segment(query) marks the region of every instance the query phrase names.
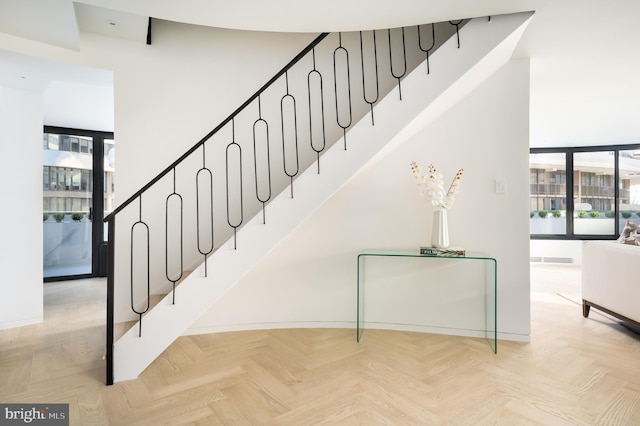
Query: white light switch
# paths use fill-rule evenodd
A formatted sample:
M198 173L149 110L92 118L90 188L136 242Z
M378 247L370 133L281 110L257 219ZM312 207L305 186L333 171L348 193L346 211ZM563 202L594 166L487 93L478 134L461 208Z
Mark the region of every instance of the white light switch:
M504 178L499 178L495 180L495 193L499 194L503 194L506 193L506 182Z

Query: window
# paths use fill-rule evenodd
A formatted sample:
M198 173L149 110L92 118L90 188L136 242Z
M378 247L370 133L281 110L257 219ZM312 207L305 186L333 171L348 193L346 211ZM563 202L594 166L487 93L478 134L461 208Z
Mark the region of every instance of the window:
M87 153L89 152L88 141L85 139L80 139L80 152L83 153Z
M61 135L63 136L60 136L61 141L60 150L65 151L71 151L71 146L70 137L66 135Z
M68 168L59 168L63 170L64 170L65 181L64 189L67 190L71 190L72 184L71 186L72 178L72 169Z
M621 232L628 219L640 224L640 169L638 166L640 163L640 149L631 149L619 151L619 172L618 189L619 193L618 206L620 213L620 217L619 232Z
M92 154L93 150L93 140L94 139L80 136L62 135L47 133L43 133L43 150L56 150L88 154ZM110 142L113 146L113 141Z
M79 138L75 137L70 137L71 147L71 151L74 152L80 152L80 143Z
M49 166L43 166L43 190L56 190L61 191L65 190L72 191L80 191L82 192L91 191L93 183L91 170L84 169L68 168Z
M530 232L532 238L581 239L616 239L628 220L640 220L640 145L614 145L610 146L566 148L530 149Z
M81 173L81 186L80 190L83 191L89 191L92 189L91 176L91 171L87 170L82 170Z
M59 150L59 136L57 135L44 133L43 138L43 149L46 150Z
M530 158L530 208L531 212L530 233L536 235L557 235L566 233L566 214L567 208L566 185L566 153L531 153ZM555 220L546 220L550 216Z
M103 247L106 224L102 223L106 203L113 205L113 191L102 194L103 177L113 183L113 153L114 141L112 133L45 126L42 139L43 153L43 262L44 281L51 281L63 278L96 275L104 276L106 269L106 259ZM103 154L103 149L107 149L108 155Z
M615 188L613 184L615 172L615 151L599 151L595 152L573 152L574 178L574 188L573 193L575 218L574 225L574 233L580 235L615 235Z
M43 169L43 189L45 190L49 190L50 188L50 167L48 166L44 166Z
M81 170L77 169L69 169L70 174L71 178L71 185L70 189L74 191L79 191L80 189L80 184Z

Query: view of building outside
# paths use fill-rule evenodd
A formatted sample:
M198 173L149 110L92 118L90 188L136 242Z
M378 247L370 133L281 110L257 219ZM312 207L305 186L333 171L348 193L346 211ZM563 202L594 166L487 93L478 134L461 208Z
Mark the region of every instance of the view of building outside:
M563 235L567 233L567 196L573 197L574 207L574 235L611 235L620 233L627 220L635 220L640 224L640 150L631 150L609 151L535 153L530 154L530 234ZM567 174L566 165L567 155L573 155L573 187L567 195ZM619 182L615 183L615 155L619 156ZM615 230L615 213L616 203L618 203L619 219L619 229ZM616 184L619 192L617 201L615 194Z
M575 216L579 219L592 219L590 220L574 220L574 234L587 234L608 235L616 233L614 216L615 202L615 165L614 152L603 152L574 153L574 187L573 191ZM594 220L599 218L604 220Z
M92 229L91 222L93 218L93 141L91 137L62 134L44 133L43 138L43 234L44 251L43 255L44 277L88 274L92 272ZM114 169L114 141L105 141L104 180L105 184L103 193L105 209L109 210L113 207L114 187L113 177Z
M628 151L620 151L619 155L620 173L620 212L640 212L640 150L630 150Z
M530 230L531 234L566 234L566 220L548 221L540 221L536 219L546 219L549 214L556 219L566 215L567 204L566 183L566 153L538 153L530 155L530 207L531 213Z
M106 216L113 211L114 207L115 182L114 178L115 162L115 144L113 139L105 139L104 142L104 191L104 216ZM108 224L105 222L103 234L105 242L108 239Z

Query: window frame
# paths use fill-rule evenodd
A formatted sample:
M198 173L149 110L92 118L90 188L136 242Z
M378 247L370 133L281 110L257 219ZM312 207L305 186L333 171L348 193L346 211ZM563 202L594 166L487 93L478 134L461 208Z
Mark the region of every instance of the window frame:
M114 140L114 133L112 132L61 127L45 125L43 129L43 134L50 134L59 135L57 150L74 152L92 156L92 172L87 183L90 187L93 194L92 203L92 264L91 273L78 275L45 277L43 282L51 282L55 281L93 277L105 276L106 266L106 250L103 254L101 247L105 242L103 218L105 202L103 192L105 171L104 170L104 140ZM57 182L60 186L60 177L62 177L62 186L58 190L72 191L71 185L67 188L67 175L71 175L76 169L50 166L51 171L56 168ZM57 201L63 203L64 207L57 206L58 210L72 211L74 199L70 197L54 197ZM92 140L88 145L88 152L84 153L80 148L80 141L83 137ZM77 152L72 150L71 136L78 138ZM51 149L51 142L49 138L45 149ZM82 175L81 171L80 178L80 191L82 191Z
M530 239L535 240L614 240L619 237L618 231L620 223L620 168L619 163L620 151L640 150L640 144L617 144L615 145L604 145L569 147L560 147L530 148L530 154L562 153L565 154L566 185L565 189L566 193L566 234L530 234ZM610 234L576 234L574 228L574 173L575 169L574 164L574 154L584 152L601 152L604 151L614 152L614 209L615 213L614 218L614 233ZM531 177L531 167L528 175Z

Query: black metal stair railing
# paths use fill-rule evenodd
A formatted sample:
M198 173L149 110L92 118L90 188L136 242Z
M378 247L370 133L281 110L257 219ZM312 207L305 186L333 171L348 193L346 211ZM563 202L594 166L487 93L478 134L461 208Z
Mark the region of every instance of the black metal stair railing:
M403 96L401 84L406 75L426 60L426 76L431 73L429 58L447 39L456 34L459 42L459 29L466 21L430 24L431 36L425 41L424 26L336 34L322 33L209 133L107 216L109 239L107 321L107 384L113 384L113 357L115 305L115 254L128 246L116 246L116 219L131 220L129 264L118 264L124 270L129 269L130 307L139 320L138 336L142 336L142 318L151 307L151 296L156 289L168 284L172 293L172 303L176 303L175 290L189 265L204 264L204 272L207 276L207 258L232 237L234 250L238 248L238 230L246 223L245 218L262 214L262 223L267 224L267 206L274 196L288 189L290 198L294 197L294 183L297 176L316 162L318 175L322 153L341 139L347 150L347 130L357 121L371 113L371 125L378 125L374 119L374 105L397 86L400 100ZM153 241L164 241L164 255L157 256ZM164 226L155 226L155 217L164 208ZM271 156L272 143L279 144L283 156ZM248 194L243 187L252 178L256 194ZM137 218L129 219L135 213L121 214L138 204ZM326 91L326 78L333 78L333 91ZM361 85L353 84L352 79L359 70ZM387 37L377 37L380 31L387 31ZM379 51L386 48L389 55L378 55ZM242 167L247 160L254 167ZM281 126L270 126L278 119ZM145 195L144 217L142 199ZM158 239L155 233L165 235Z
M293 198L293 186L294 178L298 175L300 168L298 141L296 100L289 90L289 78L288 73L285 73L286 93L281 99L280 104L280 111L282 143L283 165L283 170L285 175L290 178L290 190L291 198ZM286 153L294 151L288 155L293 155L293 161Z
M349 51L343 46L342 39L342 33L338 33L339 45L335 49L333 53L333 69L336 118L337 125L343 130L343 137L344 149L347 149L346 129L350 127L353 121L353 117L351 93L351 79L349 59ZM340 106L340 99L344 99L346 106ZM344 74L339 73L341 65ZM344 97L339 95L344 94Z
M427 74L430 74L430 63L429 61L430 53L435 46L435 25L430 23L431 29L431 45L428 47L424 47L422 43L422 35L421 26L418 26L418 43L420 50L426 53L426 60Z
M183 199L181 195L176 192L176 172L174 167L173 172L173 192L168 195L165 202L165 247L178 247L174 250L165 250L165 272L167 280L172 283L172 303L175 304L175 289L176 283L182 279L184 272L184 255L183 232ZM176 226L170 226L171 221L169 212L176 210L170 208L170 204L178 202L178 209L179 215ZM170 271L170 265L173 263L169 257L177 256L179 263L179 268L175 271ZM178 234L178 244L174 244L170 239L171 230L177 230ZM199 223L199 214L197 220Z
M202 167L196 172L196 236L198 252L204 257L205 262L205 276L207 275L206 258L214 249L213 196L211 195L213 191L213 173L206 165L206 147L203 143L202 148ZM209 230L206 236L209 238L208 245L200 229L206 229L204 225L207 222L202 223L203 215L205 222L208 218ZM208 215L201 211L201 204L205 210L208 206ZM172 293L175 299L175 282ZM204 186L205 190L203 193L200 189ZM207 196L209 199L209 203L206 203ZM168 251L168 244L165 251ZM168 215L168 209L166 213Z
M399 99L402 100L401 79L406 75L407 71L407 58L405 36L405 29L404 27L400 29L401 35L400 43L396 44L392 43L392 30L390 29L387 30L389 43L389 55L390 71L392 76L397 80L397 84L399 93ZM402 49L402 66L399 73L396 73L394 67L394 58L393 54L395 50L390 47L399 44Z
M134 292L135 288L132 284L130 287L131 296L130 301L131 310L139 317L139 336L141 336L142 328L142 317L150 308L150 232L148 224L143 220L142 209L142 196L139 197L139 219L131 226L130 233L130 253L139 253L136 249L135 244L140 238L134 238L137 229L141 229L143 234L142 239L145 244L143 248L146 256L131 256L130 282L137 282L135 275L136 268L134 268L136 259L142 258L145 263L143 267L141 268L145 275L142 280L146 283L146 296L143 301L143 307L136 306Z
M375 125L373 106L379 99L380 95L379 80L378 67L377 50L376 31L371 31L372 40L370 49L368 49L371 53L368 63L366 64L370 66L365 66L365 52L363 38L363 32L359 32L360 38L360 51L362 76L363 96L364 101L370 106L371 120L372 125ZM373 69L373 76L375 84L375 90L371 100L367 98L367 70Z
M312 62L313 66L307 75L307 84L309 120L309 144L311 148L316 154L317 172L320 173L320 155L324 150L326 146L326 136L325 119L323 78L316 66L316 54L315 47L312 51ZM314 94L317 96L312 96Z
M266 224L266 205L270 200L272 196L271 167L269 129L268 122L262 118L260 98L258 98L258 118L253 125L254 170L255 180L255 191L257 200L262 204L263 224ZM259 140L260 130L262 128L262 141ZM259 169L258 165L259 161L263 167ZM257 149L260 142L262 150Z
M235 139L235 123L232 119L232 141L227 145L225 154L226 162L225 171L226 169L226 198L227 224L233 229L234 249L237 249L237 229L243 224L244 220L243 198L242 193L243 186L242 181L242 149ZM232 172L231 167L234 156L237 158L237 180L239 183L240 196L238 198L237 213L235 217L232 211L232 201L229 196L231 192L229 185L231 181ZM206 270L206 257L205 259L205 272Z

